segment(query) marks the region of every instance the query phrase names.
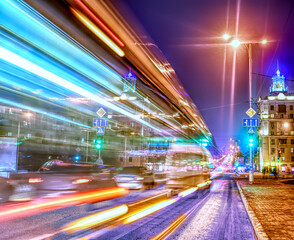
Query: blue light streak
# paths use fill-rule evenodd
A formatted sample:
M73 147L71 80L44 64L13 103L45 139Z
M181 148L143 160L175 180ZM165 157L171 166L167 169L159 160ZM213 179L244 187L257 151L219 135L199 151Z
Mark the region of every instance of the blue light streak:
M0 102L4 103L5 104L19 108L25 109L30 111L45 115L49 117L51 117L60 120L77 125L82 127L89 128L93 128L91 127L86 125L73 121L61 116L51 113L46 112L42 110L28 106L25 105L20 103L15 102L2 98L0 98Z

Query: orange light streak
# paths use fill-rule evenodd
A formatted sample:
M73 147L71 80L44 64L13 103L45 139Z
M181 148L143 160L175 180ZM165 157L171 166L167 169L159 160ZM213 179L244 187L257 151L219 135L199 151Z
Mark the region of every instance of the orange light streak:
M47 199L42 202L38 202L34 201L15 206L4 207L6 209L0 209L0 221L4 221L8 219L11 219L19 217L30 216L41 212L47 210L57 209L62 207L76 205L89 202L96 202L109 199L126 195L129 191L124 188L114 187L116 188L103 189L78 193L66 195L59 198L53 199Z
M123 42L105 25L88 7L80 0L75 0L76 3L88 16L104 30L119 46L123 47L125 46Z
M101 212L95 213L67 224L67 226L61 231L66 231L70 234L79 230L88 228L96 226L118 217L128 212L128 208L126 205L123 205L108 209Z

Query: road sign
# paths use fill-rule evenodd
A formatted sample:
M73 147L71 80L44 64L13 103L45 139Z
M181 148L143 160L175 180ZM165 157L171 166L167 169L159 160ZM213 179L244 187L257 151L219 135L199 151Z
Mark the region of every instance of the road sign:
M243 119L243 127L258 127L259 125L259 119Z
M253 127L249 127L247 131L248 134L254 134L255 132L255 128Z
M101 108L96 112L99 117L103 117L106 113L106 111L102 108Z
M98 119L93 119L93 126L96 127L104 127L108 126L108 119L96 118Z
M249 108L246 112L246 113L251 119L256 113L256 112L253 108Z
M105 131L105 128L103 127L98 127L97 129L97 133L96 131L97 135L104 135Z

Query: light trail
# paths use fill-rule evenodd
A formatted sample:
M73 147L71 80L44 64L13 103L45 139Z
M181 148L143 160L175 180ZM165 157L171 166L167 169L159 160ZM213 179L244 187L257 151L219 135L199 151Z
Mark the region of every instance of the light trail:
M174 199L168 199L170 200L165 200L161 202L155 204L147 207L135 213L131 216L127 218L124 222L126 224L133 222L149 215L172 204L178 200Z
M65 231L69 233L70 234L79 230L85 229L86 228L90 228L95 226L106 222L116 218L128 212L128 207L125 205L120 205L122 206L115 207L101 212L95 213L70 223L64 227L61 231Z
M24 69L45 79L56 84L81 95L107 107L108 107L129 117L159 132L163 132L157 128L145 121L140 119L141 118L117 106L98 96L76 85L71 82L64 79L35 64L20 56L0 46L0 58L20 68Z
M115 40L120 47L124 47L125 46L123 42L105 25L88 7L80 0L75 0L75 2L90 18L96 23L114 40Z
M14 206L6 206L4 210L0 208L0 221L6 221L7 219L11 219L19 217L29 216L40 213L46 210L58 209L66 206L70 206L90 202L96 202L109 199L126 195L129 191L125 188L115 187L116 188L103 189L77 193L73 194L69 194L56 199L51 199L40 202L34 201Z
M97 27L88 19L81 13L78 11L72 8L71 9L71 10L78 19L93 33L109 47L115 52L118 56L123 57L125 54L114 42Z

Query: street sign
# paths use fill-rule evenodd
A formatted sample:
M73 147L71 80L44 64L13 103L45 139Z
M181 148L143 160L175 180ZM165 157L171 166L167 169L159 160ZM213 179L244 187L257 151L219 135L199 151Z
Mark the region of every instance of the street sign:
M105 128L103 127L98 127L97 129L97 133L96 131L97 135L104 135L105 131Z
M259 125L259 119L243 119L243 127L258 127Z
M249 108L246 112L246 113L251 119L256 113L256 112L253 108Z
M253 127L249 127L247 131L248 134L254 134L255 132L255 128Z
M101 108L96 112L99 117L103 117L106 113L106 111L102 108Z
M96 118L98 119L93 119L93 126L96 127L104 127L108 126L108 119Z

